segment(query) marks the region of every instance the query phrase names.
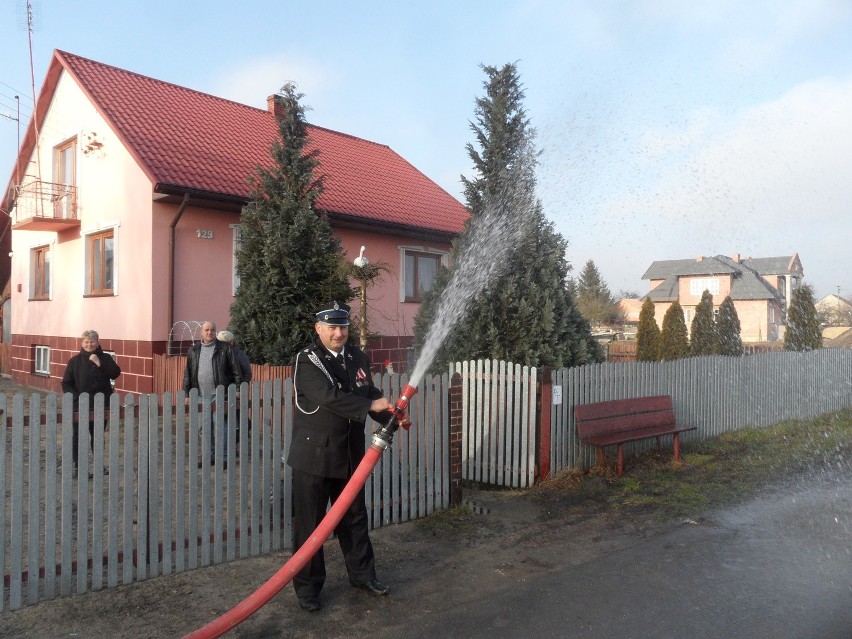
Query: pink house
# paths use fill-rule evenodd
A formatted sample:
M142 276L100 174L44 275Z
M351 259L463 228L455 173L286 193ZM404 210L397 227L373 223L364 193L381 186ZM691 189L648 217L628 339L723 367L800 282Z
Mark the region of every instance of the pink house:
M248 179L258 164L270 164L269 148L278 134L274 96L268 99L268 110L257 109L56 50L1 206L12 218L11 303L12 378L17 382L56 391L68 358L79 349L79 334L90 327L100 331L104 348L114 352L123 371L116 389L135 393L152 391L153 355L166 352L171 339L186 337L186 328L206 318L226 327L236 285L234 247L238 241L240 212L249 195ZM379 336L370 343L373 362L393 361L398 370L406 365L416 311L438 265L447 261L452 238L462 230L468 214L464 206L387 146L315 126L308 126L311 143L318 151L326 186L317 206L325 211L349 258L355 258L363 244L370 261L387 263L391 270L368 291L369 328Z

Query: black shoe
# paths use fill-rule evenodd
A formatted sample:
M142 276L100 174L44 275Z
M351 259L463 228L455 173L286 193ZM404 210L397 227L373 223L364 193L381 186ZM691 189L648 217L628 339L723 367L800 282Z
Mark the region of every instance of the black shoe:
M315 612L320 610L321 606L319 599L315 597L301 597L298 599L300 608L309 612Z
M360 584L350 581L350 583L353 587L365 590L375 596L383 596L389 594L391 588L375 579L374 579L368 583Z

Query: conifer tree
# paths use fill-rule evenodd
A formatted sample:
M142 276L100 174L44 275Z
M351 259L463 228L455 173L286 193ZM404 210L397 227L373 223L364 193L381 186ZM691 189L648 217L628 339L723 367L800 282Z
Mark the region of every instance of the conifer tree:
M655 318L655 306L650 297L646 297L642 305L640 312L636 338L637 342L636 357L638 361L658 361L660 358L660 348L661 342L660 331Z
M743 346L741 336L741 327L737 312L731 297L727 296L720 306L717 321L717 331L719 343L718 354L729 356L741 356L743 353Z
M591 335L590 327L576 309L576 303L567 286L570 267L566 257L567 242L545 217L535 194L533 131L523 107L524 92L515 65L507 64L502 67L482 66L488 79L483 83L487 96L476 99L475 120L470 125L480 149L469 143L467 149L476 173L471 179L461 177L471 220L485 214L488 207L498 203L500 214L513 216L512 223L525 229L503 269L481 295L469 301L465 317L444 341L432 365L433 370L442 370L451 362L466 359L495 358L528 365L561 367L603 360L603 351ZM450 278L450 271L442 269L424 299L415 320L415 348L420 351ZM451 261L455 265L469 248L472 228L470 222L454 242Z
M814 300L813 289L809 284L802 284L793 291L787 315L787 325L784 337L784 350L799 351L808 351L822 348L822 338Z
M705 290L700 301L695 310L695 315L691 324L690 355L695 356L717 355L719 348L719 339L717 327L713 313L713 298L709 290Z
M586 263L577 282L577 306L581 313L592 325L599 324L610 324L618 322L622 315L617 302L613 297L608 287L602 278L593 260L589 259Z
M288 83L275 98L281 105L284 116L278 119L279 137L271 147L272 163L270 167L258 166L253 180L251 200L243 209L240 222L240 244L237 250L237 270L239 285L231 311L230 327L239 337L240 343L253 362L285 365L313 336L314 313L322 305L332 300L347 301L352 297L352 291L341 269L343 254L338 240L324 215L315 209L315 203L322 190L322 177L316 175L320 160L316 151L306 151L308 140L304 110L298 101L303 97Z
M687 357L689 353L689 346L686 325L683 310L678 301L674 301L664 315L661 334L660 360L674 360Z

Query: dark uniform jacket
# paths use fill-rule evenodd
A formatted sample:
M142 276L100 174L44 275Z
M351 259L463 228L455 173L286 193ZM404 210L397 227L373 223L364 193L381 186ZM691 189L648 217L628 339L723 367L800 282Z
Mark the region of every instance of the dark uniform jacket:
M299 352L295 359L294 383L298 404L294 413L293 436L287 462L294 469L322 477L347 478L363 458L365 451L365 424L368 413L374 420L384 424L393 416L389 411L369 413L371 401L382 397L382 392L372 384L369 360L363 352L354 346L346 345L344 350L345 368L339 364L327 349L318 341Z
M80 394L87 392L90 396L90 407L94 407L94 395L103 392L105 400L104 406L108 406L110 397L113 392L111 381L119 377L121 370L113 358L99 347L94 352L99 358L101 365L97 366L88 359L92 353L83 350L69 359L61 382L63 393L69 392L73 394L75 411L77 407Z
M233 351L229 344L215 340L212 362L215 387L223 384L226 388L231 384L239 385L243 382L239 366L236 362ZM198 388L198 372L201 343L195 343L188 351L183 383L183 390L188 394L192 388Z

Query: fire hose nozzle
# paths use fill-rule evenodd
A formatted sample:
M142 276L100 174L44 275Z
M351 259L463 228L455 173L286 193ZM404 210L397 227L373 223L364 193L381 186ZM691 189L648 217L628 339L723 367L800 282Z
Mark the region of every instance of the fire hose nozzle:
M398 429L401 423L406 430L410 427L410 423L406 422L405 418L411 399L418 390L411 385L407 385L403 388L399 397L390 409L393 414L391 418L387 424L380 427L374 434L372 438L372 444L383 450L391 444L393 435Z

